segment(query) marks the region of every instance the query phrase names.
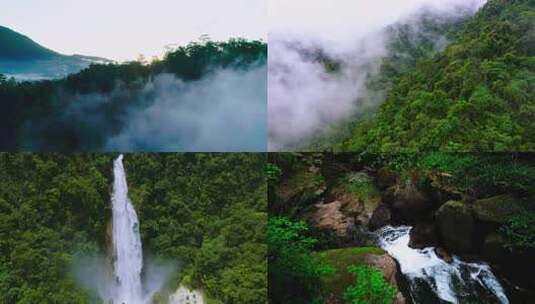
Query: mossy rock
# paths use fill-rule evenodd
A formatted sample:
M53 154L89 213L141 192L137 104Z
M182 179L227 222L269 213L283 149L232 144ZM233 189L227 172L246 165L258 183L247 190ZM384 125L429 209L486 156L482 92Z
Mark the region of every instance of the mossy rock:
M463 201L449 201L441 206L436 213L436 217L438 221L440 232L443 238L443 240L447 248L463 252L469 252L474 250L474 243L475 221L469 207Z
M473 203L474 216L480 220L494 223L499 224L504 224L513 216L521 212L524 208L522 202L510 195L502 195L484 199L478 200Z
M338 179L335 185L331 191L332 195L338 200L342 202L342 206L341 211L346 214L357 217L358 222L367 225L372 215L374 210L378 207L381 202L381 194L373 182L373 179L365 173L361 172L353 172L355 173L350 173Z
M377 176L377 185L383 190L388 188L389 187L396 185L397 182L399 177L399 174L393 170L390 169L386 167L385 167L378 169Z
M316 253L318 257L336 269L334 273L328 276L323 279L324 288L325 292L333 295L337 298L342 298L347 287L353 284L355 280L354 275L348 272L347 269L350 265L359 265L365 262L365 257L370 254L375 255L382 255L386 253L381 248L373 247L353 247L349 248L335 249L323 251Z
M308 204L313 203L323 195L326 189L325 180L318 170L312 170L312 166L311 168L301 170L288 177L282 182L280 186L275 189L276 198L282 206L288 206L295 211L299 211L299 209L305 208Z

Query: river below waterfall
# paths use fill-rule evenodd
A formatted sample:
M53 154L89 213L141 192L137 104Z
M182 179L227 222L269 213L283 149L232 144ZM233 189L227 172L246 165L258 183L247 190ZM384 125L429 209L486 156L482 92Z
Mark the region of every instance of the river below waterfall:
M406 283L412 302L416 304L431 303L494 303L505 304L509 303L503 288L491 270L490 266L483 262L467 262L456 256L452 257L452 262L448 263L437 256L433 247L421 249L413 249L408 246L412 227L408 226L402 226L396 227L388 226L381 229L377 232L379 245L399 263L402 273L406 279Z

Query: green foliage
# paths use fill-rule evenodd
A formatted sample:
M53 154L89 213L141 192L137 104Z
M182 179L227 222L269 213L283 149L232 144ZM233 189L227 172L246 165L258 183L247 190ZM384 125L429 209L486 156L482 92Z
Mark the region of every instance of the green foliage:
M267 44L261 41L250 41L242 39L231 39L225 42L215 42L207 40L202 42L194 42L167 53L165 59L146 65L139 62L129 62L122 64L94 64L76 74L69 75L65 78L51 81L24 82L6 81L0 79L0 100L4 103L0 119L0 147L2 151L18 150L87 151L103 150L109 137L119 133L126 124L125 116L133 109L142 109L151 106L153 100L145 97L143 89L148 82L156 76L163 73L169 73L186 82L195 81L211 74L218 69L229 68L236 70L244 70L266 64L267 52Z
M145 256L180 262L169 288L176 288L180 282L205 289L209 297L225 303L265 303L267 299L266 225L267 221L266 207L265 157L260 154L138 154L125 155L124 161L128 178L130 196L138 214ZM75 283L70 274L73 261L77 255L103 254L106 247L106 232L111 222L111 208L112 162L115 156L110 154L80 154L71 156L54 154L5 154L0 154L0 303L98 303L98 296L90 294Z
M372 266L362 265L357 266L353 265L348 267L348 271L352 273L356 276L356 281L355 285L348 287L344 295L344 302L351 304L389 304L393 303L397 290L384 280L381 271Z
M520 195L532 194L535 181L535 163L530 155L492 154L477 154L445 153L435 152L420 156L416 164L417 167L426 171L430 170L435 172L448 174L440 180L464 192L468 192L477 196L491 196L506 193L516 193Z
M317 241L307 235L308 229L307 225L301 221L293 221L284 217L274 217L269 219L268 224L267 243L268 241L269 279L269 298L271 303L307 303L313 299L321 285L321 278L334 272L333 268L312 255L311 249Z
M282 174L282 170L276 165L272 163L268 163L267 166L266 171L268 182L277 182L281 176Z
M132 200L136 207L140 221L140 230L144 247L153 254L166 258L179 259L180 265L180 276L175 283L181 282L183 276L189 276L192 287L203 287L210 297L226 303L265 303L267 299L266 291L267 285L266 237L267 213L265 167L265 157L261 154L205 154L201 153L187 154L137 154L126 155L125 163Z
M509 221L505 227L503 227L502 231L508 242L507 246L511 248L522 249L535 249L535 212L526 210L526 211L512 217Z
M353 128L351 138L338 145L336 149L356 151L361 150L391 152L432 150L457 151L528 151L534 149L535 127L533 118L535 106L535 72L533 47L535 8L533 1L513 1L491 0L470 20L463 27L455 37L453 43L443 51L433 56L417 55L417 62L405 64L405 68L392 71L385 62L382 70L383 82L393 85L385 87L388 93L376 116Z
M342 182L345 187L345 189L348 193L357 194L361 196L368 197L372 195L377 194L373 182L367 175L363 174L354 173L346 175L343 179Z
M31 154L15 154L1 153L0 158L0 303L90 303L91 297L75 283L69 274L72 261L78 253L89 254L96 254L104 243L105 225L110 216L109 195L111 155L78 155L70 157L56 154L35 155Z

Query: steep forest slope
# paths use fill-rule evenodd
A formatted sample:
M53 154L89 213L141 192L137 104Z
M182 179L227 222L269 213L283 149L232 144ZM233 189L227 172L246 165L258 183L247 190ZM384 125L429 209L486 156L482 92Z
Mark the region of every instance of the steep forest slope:
M174 291L180 283L197 288L203 288L213 303L266 303L266 246L265 242L266 208L266 186L264 175L265 159L263 155L243 154L133 154L125 156L125 164L131 197L139 218L141 235L145 257L172 262L170 283L165 290ZM0 303L100 303L98 295L82 288L75 278L75 268L85 276L89 276L93 269L80 269L79 258L89 256L104 257L110 241L111 209L112 162L116 155L108 154L82 154L70 156L55 154L43 155L2 153L0 159ZM164 291L156 297L166 304L167 295Z
M336 148L341 150L406 151L429 150L474 151L525 151L534 149L535 136L533 123L535 92L533 85L535 77L535 0L490 0L474 17L467 21L459 31L453 35L453 42L444 50L428 58L424 56L417 57L414 64L405 65L403 73L388 73L388 59L383 66L383 77L393 85L385 90L387 97L377 113L372 117L354 122L348 138L340 140Z

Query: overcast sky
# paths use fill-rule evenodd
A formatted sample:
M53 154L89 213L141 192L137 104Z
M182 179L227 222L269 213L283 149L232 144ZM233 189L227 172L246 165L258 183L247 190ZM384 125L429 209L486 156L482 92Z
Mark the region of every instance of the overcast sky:
M429 6L451 12L454 7L460 5L466 8L468 3L478 7L487 0L290 0L269 0L268 18L270 25L270 33L299 34L306 34L334 40L341 39L349 39L360 33L369 33L398 20L405 15L412 13L425 6Z
M267 0L259 0L126 0L4 0L0 12L0 24L26 35L43 45L64 54L78 54L99 56L120 61L136 59L139 54L143 54L147 57L164 54L166 45L175 44L182 45L197 39L205 33L215 40L224 40L230 37L260 38L267 40Z

